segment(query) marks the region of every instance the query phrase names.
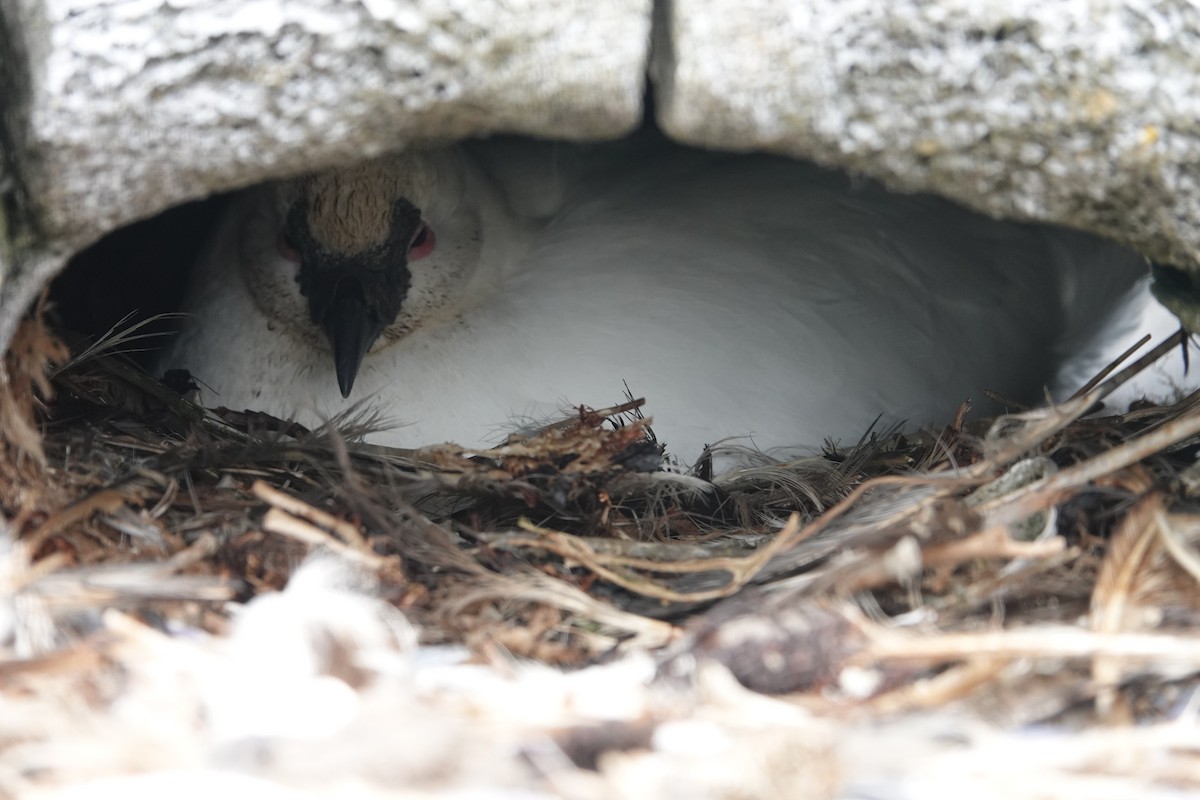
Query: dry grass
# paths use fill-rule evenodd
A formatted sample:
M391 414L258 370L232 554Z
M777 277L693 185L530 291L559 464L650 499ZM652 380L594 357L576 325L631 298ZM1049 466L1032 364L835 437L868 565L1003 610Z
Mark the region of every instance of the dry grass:
M1113 416L1083 416L1121 375L1056 408L1029 411L983 426L958 419L933 435L884 434L787 464L743 452L746 467L715 477L658 472L658 450L635 402L579 416L488 452L446 446L403 452L355 443L376 421L360 413L313 432L270 417L201 410L102 348L46 377L67 355L36 315L25 324L5 364L10 378L0 399L7 435L0 490L5 522L0 570L0 794L89 792L270 791L318 795L440 796L474 786L576 797L940 796L967 792L1016 797L1142 796L1198 789L1194 676L1200 669L1197 490L1200 396Z

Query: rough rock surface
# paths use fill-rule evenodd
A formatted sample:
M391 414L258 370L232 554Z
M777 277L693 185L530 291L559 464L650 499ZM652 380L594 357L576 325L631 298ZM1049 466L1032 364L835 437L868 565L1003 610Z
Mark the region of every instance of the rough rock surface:
M33 65L26 146L35 158L26 179L50 231L102 230L183 199L351 157L375 154L415 138L458 137L497 130L570 138L619 136L639 122L650 23L649 0L558 0L554 2L482 0L364 0L340 3L317 0L146 0L103 4L84 0L28 1L23 21Z
M872 175L903 190L932 190L996 215L1051 221L1110 235L1164 261L1195 268L1200 260L1200 92L1200 5L1179 0L991 0L901 0L885 3L869 0L668 0L662 8L655 67L660 124L676 139L718 148L761 149L801 156Z

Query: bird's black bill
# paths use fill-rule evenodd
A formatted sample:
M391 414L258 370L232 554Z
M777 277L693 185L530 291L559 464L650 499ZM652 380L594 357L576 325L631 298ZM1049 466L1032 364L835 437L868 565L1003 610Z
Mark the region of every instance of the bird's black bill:
M296 204L289 212L285 232L288 244L299 253L300 265L297 277L302 295L308 298L311 320L324 329L332 346L339 388L344 399L348 398L366 353L385 329L396 320L409 289L412 277L407 265L408 248L422 224L420 211L406 200L396 200L387 241L380 245L345 253L322 246L312 237L308 222L308 202Z
M365 355L384 327L368 307L362 292L358 286L340 286L334 297L330 302L325 317L325 329L332 346L338 383L343 398L348 398Z

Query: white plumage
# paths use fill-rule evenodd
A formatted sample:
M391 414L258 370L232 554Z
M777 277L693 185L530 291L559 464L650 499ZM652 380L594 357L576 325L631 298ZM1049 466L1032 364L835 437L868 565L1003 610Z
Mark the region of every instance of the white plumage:
M193 316L162 364L186 368L217 392L208 403L253 408L314 423L365 399L405 425L375 437L382 443L411 447L450 440L472 447L494 442L518 425L559 416L573 405L606 406L623 400L624 386L647 399L656 432L674 455L693 460L707 442L747 435L756 446L817 445L828 436L857 439L876 417L918 425L946 421L967 397L987 411L984 388L1018 400L1037 402L1047 384L1062 391L1117 348L1109 313L1143 301L1144 262L1126 251L1071 232L996 222L930 196L899 196L806 164L778 158L707 153L644 138L619 145L587 147L531 143L482 144L381 159L323 184L351 221L364 192L397 191L416 207L437 237L432 253L408 264L412 279L399 316L364 359L349 399L341 397L329 345L296 281L297 267L275 245L290 210L314 184L287 182L249 191L236 198L196 272L185 310Z

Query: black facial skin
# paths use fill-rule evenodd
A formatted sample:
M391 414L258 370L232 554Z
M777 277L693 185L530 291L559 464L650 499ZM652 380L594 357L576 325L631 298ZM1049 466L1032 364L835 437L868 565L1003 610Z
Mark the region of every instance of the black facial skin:
M396 201L388 239L382 246L350 255L328 252L311 237L307 220L308 200L303 198L289 211L284 230L285 240L301 256L297 278L302 294L307 298L312 320L326 332L332 347L339 388L344 399L349 396L364 356L385 328L395 321L411 285L411 274L407 266L409 246L421 223L421 212L405 200Z

